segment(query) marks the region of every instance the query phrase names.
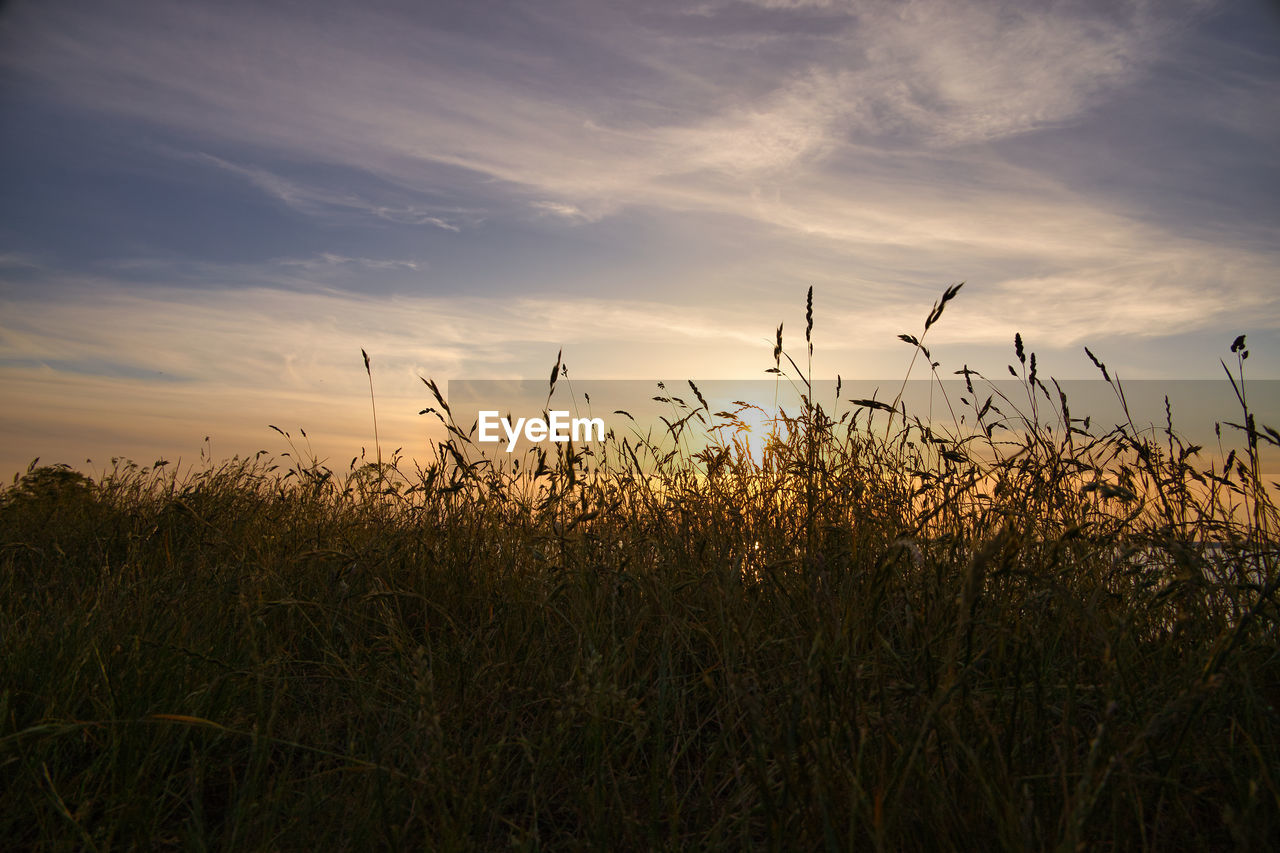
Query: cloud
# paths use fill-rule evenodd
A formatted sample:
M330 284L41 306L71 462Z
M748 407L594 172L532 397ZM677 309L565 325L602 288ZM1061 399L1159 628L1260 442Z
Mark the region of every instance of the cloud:
M856 102L855 117L866 132L918 138L929 145L948 146L992 140L1073 119L1107 93L1133 81L1150 60L1162 28L1136 4L1116 4L1102 13L1080 14L1080 6L1032 4L954 3L908 3L877 9L871 27L877 36L864 44L866 67L849 76L848 90L868 92Z
M331 215L336 212L356 212L399 224L414 225L428 225L456 233L462 230L461 219L451 221L442 217L441 211L426 206L378 204L351 192L337 192L293 181L264 169L239 165L206 153L176 155L208 164L241 177L257 188L296 211L313 216Z
M19 271L37 270L42 269L41 263L33 256L18 252L0 252L0 270Z
M260 286L236 290L152 288L137 290L126 279L115 283L99 278L60 288L79 287L75 297L54 303L8 300L0 331L0 361L59 365L116 364L120 373L145 376L159 371L183 381L233 387L302 391L343 376L356 387L361 381L350 355L363 348L380 355L415 390L415 370L443 376L490 371L509 376L522 376L531 352L548 353L568 339L589 350L605 342L668 343L693 341L714 344L757 342L731 314L714 321L672 317L669 307L658 303L607 299L372 297L330 290L306 293ZM350 259L323 255L318 262L350 265Z
M9 62L58 86L65 97L102 109L363 169L421 187L431 181L431 165L461 168L580 206L592 200L627 204L680 203L662 182L697 171L767 179L781 169L808 168L850 140L947 147L987 141L1070 120L1143 73L1187 4L1166 4L1158 14L1140 2L1105 5L1091 13L1082 5L931 1L901 4L853 3L830 6L854 22L810 61L803 59L811 38L780 25L748 75L732 78L742 61L721 63L732 44L688 51L677 33L645 30L622 16L602 19L603 32L578 36L564 26L554 37L568 40L567 59L548 64L536 43L510 45L501 67L519 66L525 77L495 78L483 63L494 58L483 42L456 36L452 41L414 20L371 9L359 18L299 19L269 5L226 15L187 6L131 3L131 14L26 12L27 47ZM334 206L447 227L458 223L420 210L387 208L358 198L318 193L269 173L206 155L210 163L233 172L300 211ZM599 70L585 59L593 36L618 55L593 97L577 98L584 82L576 75ZM616 74L629 65L644 71L645 88ZM712 184L702 200L725 207ZM459 48L476 47L470 59Z
M302 258L282 259L277 262L282 266L300 269L310 273L345 267L355 267L368 270L380 271L409 270L417 272L427 269L428 265L424 262L408 260L376 259L360 257L350 257L330 252L324 252L310 258Z
M203 6L148 2L75 8L52 2L16 6L9 27L25 37L1 60L75 105L201 138L200 162L234 176L311 217L361 217L461 232L483 222L604 223L627 214L687 236L684 246L719 239L723 254L687 271L678 292L685 305L742 301L727 273L712 286L700 273L714 265L763 277L799 267L837 292L835 307L896 312L907 297L928 299L947 282L965 277L1006 299L983 328L1005 329L1008 311L1066 342L1094 327L1129 333L1214 322L1244 309L1273 323L1265 286L1280 265L1265 239L1274 233L1264 210L1251 236L1227 226L1210 235L1188 213L1157 211L1084 189L1077 178L1090 167L1045 147L1019 161L1008 154L1016 142L1091 121L1109 102L1138 95L1175 118L1183 102L1216 108L1193 72L1169 86L1153 76L1176 61L1192 22L1212 6L1196 0L1034 3L954 0L706 3L676 13L653 3L577 5L521 4L502 27L459 4L449 28L384 4L328 7L326 15L298 16L282 5L247 3L231 14ZM411 249L386 253L346 248L346 252L286 259L272 273L244 270L225 279L305 290L313 273L332 288L352 270L417 270ZM1241 133L1269 134L1275 126L1258 118L1262 77L1235 76L1221 118ZM1095 127L1092 151L1123 151L1120 179L1138 170L1145 153ZM357 193L311 177L308 165L370 176ZM452 299L430 307L445 316L467 302L460 283ZM1088 293L1103 318L1091 320L1074 306ZM511 317L500 324L504 335L536 335ZM612 290L625 272L611 271L602 300L624 302ZM753 279L760 318L774 308ZM456 206L424 203L439 193L465 199ZM625 233L617 245L640 244L648 235ZM1137 309L1144 301L1161 315L1157 323ZM1215 305L1195 296L1196 289L1220 296ZM299 273L289 285L271 275ZM1176 150L1175 164L1197 152ZM503 255L500 236L487 251ZM563 283L548 273L548 291Z
M603 211L588 213L576 205L562 202L545 200L531 202L530 206L537 211L563 219L573 223L585 223L598 221L605 215Z

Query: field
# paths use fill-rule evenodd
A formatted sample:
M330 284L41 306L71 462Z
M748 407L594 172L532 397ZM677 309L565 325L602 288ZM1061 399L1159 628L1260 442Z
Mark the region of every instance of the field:
M0 845L5 849L472 849L1267 850L1280 843L1280 665L1276 630L1280 517L1260 473L1260 454L1280 437L1250 416L1242 338L1229 358L1242 409L1222 413L1224 456L1184 444L1176 431L1090 425L1036 368L1019 338L1012 359L1027 396L988 400L980 375L963 401L970 432L946 436L887 401L842 401L830 412L806 395L797 411L777 413L762 459L748 453L739 411L711 412L694 386L671 394L671 451L631 435L527 460L519 471L483 460L440 396L430 406L455 432L419 465L394 457L337 472L304 457L235 459L183 474L122 462L94 479L61 467L34 467L0 495ZM783 350L781 328L772 368L804 394L806 371ZM675 434L697 423L715 427L719 442L695 451ZM925 332L939 317L954 288L931 311ZM929 361L923 335L904 337Z

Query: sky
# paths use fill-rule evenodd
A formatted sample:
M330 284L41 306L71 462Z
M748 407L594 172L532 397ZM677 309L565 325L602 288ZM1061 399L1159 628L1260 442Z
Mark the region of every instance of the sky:
M946 286L966 282L925 341L944 374L964 366L1002 376L1019 332L1046 373L1070 380L1095 376L1085 345L1125 379L1219 378L1233 338L1248 333L1250 377L1280 380L1280 4L1258 0L903 0L564 0L403 2L107 0L13 0L0 7L0 476L23 470L34 457L99 470L114 456L175 461L290 449L270 423L336 466L373 445L369 387L360 350L369 352L382 446L420 455L432 434L426 379L546 377L560 350L572 376L611 379L757 378L770 366L777 323L790 353L804 354L805 292L814 287L814 375L901 380L913 353L896 335L916 334Z

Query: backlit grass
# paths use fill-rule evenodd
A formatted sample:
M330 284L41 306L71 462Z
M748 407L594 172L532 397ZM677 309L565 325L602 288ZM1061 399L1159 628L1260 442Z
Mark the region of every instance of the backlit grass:
M806 372L786 354L780 328L773 368L804 395L754 459L734 412L712 413L691 387L672 430L709 426L718 443L653 446L628 436L511 466L486 463L461 425L418 466L398 458L338 472L299 457L236 459L188 473L122 463L92 480L62 467L35 468L0 495L0 844L5 849L1007 849L1268 849L1280 839L1280 656L1277 652L1277 512L1260 477L1260 453L1276 436L1248 413L1242 339L1231 349L1243 409L1223 414L1223 440L1239 445L1228 461L1187 446L1176 435L1088 425L1015 344L1027 400L988 399L981 376L954 406L970 429L946 435L889 402L841 400L830 412L809 398ZM923 335L907 340L932 364ZM429 401L452 424L442 398Z

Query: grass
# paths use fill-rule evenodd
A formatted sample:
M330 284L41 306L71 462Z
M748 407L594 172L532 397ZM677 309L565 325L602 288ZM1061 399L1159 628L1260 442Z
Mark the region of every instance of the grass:
M1233 349L1240 446L1223 465L1177 437L1124 424L1105 432L1076 417L1016 340L1026 400L999 399L970 371L949 434L883 401L840 401L830 414L814 398L811 379L782 351L780 328L774 370L803 395L796 413L779 412L761 460L752 460L739 417L671 397L673 435L700 423L717 439L704 448L682 436L663 446L630 437L527 460L523 469L486 462L429 382L451 437L413 471L399 457L339 473L294 455L285 468L260 455L185 473L121 463L94 480L62 467L33 468L0 496L0 836L6 849L716 849L1267 850L1280 840L1280 656L1277 650L1277 512L1259 475L1259 451L1276 437L1248 412L1242 338ZM938 372L922 339L903 337ZM927 331L955 290L930 311Z

